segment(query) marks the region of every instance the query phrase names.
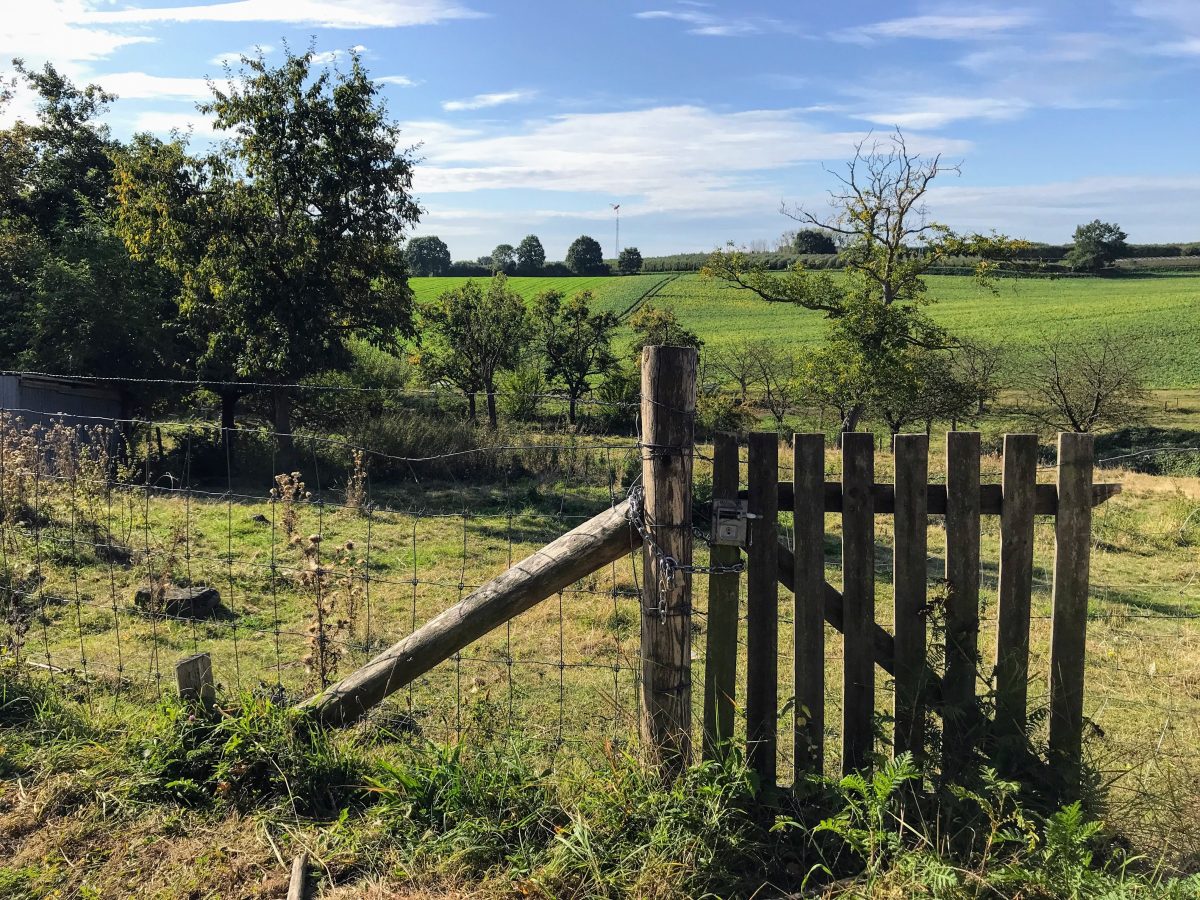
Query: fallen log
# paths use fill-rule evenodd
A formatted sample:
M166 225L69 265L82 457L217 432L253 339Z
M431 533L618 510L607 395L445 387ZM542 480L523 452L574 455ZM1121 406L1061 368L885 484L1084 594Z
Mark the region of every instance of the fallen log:
M327 724L343 725L353 722L390 695L484 635L543 600L641 546L642 540L628 520L628 500L584 523L518 563L377 656L349 676L300 704L300 710Z

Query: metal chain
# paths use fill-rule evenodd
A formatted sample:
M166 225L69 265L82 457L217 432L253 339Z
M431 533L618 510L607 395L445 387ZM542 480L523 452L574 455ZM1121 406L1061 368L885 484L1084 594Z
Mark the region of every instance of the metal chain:
M658 564L659 603L656 609L661 623L667 618L665 593L674 588L676 573L680 572L694 575L705 574L739 574L745 571L745 562L704 566L691 564L683 565L662 549L645 523L645 506L644 487L636 482L630 488L628 494L629 505L628 516L631 525L638 533ZM693 526L694 535L707 544L711 544L711 536Z

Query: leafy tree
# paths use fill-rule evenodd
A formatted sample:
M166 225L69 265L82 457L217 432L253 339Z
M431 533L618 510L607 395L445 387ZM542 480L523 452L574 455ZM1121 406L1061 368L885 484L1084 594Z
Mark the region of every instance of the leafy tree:
M542 244L536 235L530 234L523 238L516 249L517 272L521 275L533 275L539 273L545 265L545 252Z
M739 342L707 353L704 361L709 369L728 383L732 383L736 386L739 400L744 404L749 400L751 390L759 385L761 372L755 361L755 356L767 351L769 345L766 341L755 340Z
M692 347L698 349L703 346L703 341L693 332L681 325L673 309L669 307L659 308L650 303L645 303L630 317L629 324L635 335L631 348L633 354L638 357L645 346L663 345Z
M493 264L493 258L489 255L485 255L477 258L476 263L481 266L491 268Z
M622 250L618 259L618 271L623 275L629 275L638 273L641 269L643 264L643 258L637 247L627 247Z
M612 333L619 322L612 312L593 312L591 306L594 297L590 291L584 291L565 301L562 292L548 290L534 299L533 316L540 348L545 356L547 377L562 384L568 396L568 420L572 425L576 423L578 400L588 391L591 378L605 375L616 366L617 360L611 346Z
M608 269L604 261L601 245L592 237L584 235L573 241L568 250L565 261L567 266L577 275L588 275L607 274Z
M825 314L832 324L830 340L851 350L853 359L870 366L877 378L887 378L890 369L903 365L903 352L910 346L948 349L956 341L924 312L928 301L923 274L948 255L973 255L982 257L975 274L986 285L1005 258L1028 245L999 235L958 237L946 227L927 220L922 201L934 179L948 170L938 155L926 160L908 151L903 136L897 132L888 143L859 146L844 175L838 176L839 187L831 195L835 214L824 219L802 209L784 212L802 223L842 237L845 276L837 279L824 272L811 272L798 264L786 273L771 272L759 261L737 249L712 253L703 271L705 275L738 285L771 302L790 302ZM867 406L864 398L846 410L842 431L854 431Z
M423 277L445 275L451 264L451 254L446 244L437 236L430 235L410 238L405 253L405 259L413 275Z
M200 349L193 366L198 375L215 380L287 383L348 364L351 340L358 338L384 349L396 348L399 337L412 334L412 297L402 245L405 231L418 220L419 209L411 196L413 158L398 148L400 137L358 55L352 53L349 72L313 71L313 53L289 53L277 69L261 58L246 58L226 91L213 86L213 99L200 106L229 137L210 153L194 158L180 139L165 143L143 134L120 159L115 177L119 227L134 256L155 260L181 280L180 306L185 327ZM290 432L290 397L281 389L275 393L275 427L285 438ZM232 427L237 385L223 392L223 425Z
M791 249L798 254L814 255L823 254L833 254L837 252L836 244L831 235L823 230L808 228L797 231L791 239Z
M497 246L493 251L491 255L492 265L495 272L507 274L512 274L515 269L517 257L516 252L512 245L505 243Z
M175 284L155 267L133 260L111 227L111 155L119 148L99 119L114 98L93 84L80 89L50 65L34 72L17 60L16 72L38 98L36 120L19 121L0 135L0 367L43 369L67 374L144 376L162 374L178 350L171 331L176 318ZM148 391L138 391L130 398L141 403L150 399ZM0 107L10 92L6 84L0 84Z
M821 410L833 410L838 416L841 429L845 431L845 424L856 410L865 410L870 399L873 373L867 361L851 341L834 338L805 354L800 363L800 381L802 388L801 398Z
M1075 271L1085 271L1096 272L1113 265L1127 249L1125 242L1126 234L1116 223L1104 223L1097 219L1091 222L1077 227L1074 233L1073 247L1066 257L1067 264Z
M802 396L803 384L801 379L802 363L798 356L788 349L764 342L756 347L752 362L759 390L754 399L757 404L768 411L775 421L777 430L783 434L786 417L794 411Z
M1091 342L1083 342L1060 339L1048 341L1036 349L1031 363L1024 369L1022 410L1035 424L1052 429L1088 433L1106 428L1134 424L1143 418L1146 395L1145 375L1148 365L1147 355L1112 333L1104 333Z
M439 296L436 300L421 307L420 316L424 327L421 336L420 364L429 381L448 383L462 390L468 399L469 415L473 422L476 417L476 393L486 393L489 425L497 427L496 388L498 375L519 365L530 337L528 314L523 298L508 286L506 276L500 274L490 279L485 289L479 282L472 280Z

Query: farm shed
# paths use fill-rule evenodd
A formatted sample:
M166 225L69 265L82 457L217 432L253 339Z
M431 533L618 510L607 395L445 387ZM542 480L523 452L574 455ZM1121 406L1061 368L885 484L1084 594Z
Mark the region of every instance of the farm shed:
M49 425L59 415L111 420L121 418L125 409L120 389L84 379L40 375L0 374L0 411L10 412L19 417L27 424ZM80 424L88 424L86 419L81 419Z

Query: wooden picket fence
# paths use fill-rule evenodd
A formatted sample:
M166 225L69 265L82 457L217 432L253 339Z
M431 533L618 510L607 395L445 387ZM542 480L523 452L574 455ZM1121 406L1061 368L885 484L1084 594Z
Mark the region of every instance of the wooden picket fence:
M794 629L793 778L822 770L826 737L826 622L843 632L840 768L846 773L868 769L875 746L877 666L894 679L893 753L925 754L926 717L931 712L941 717L941 769L953 777L973 755L972 741L986 729L994 743L1024 744L1027 723L1034 528L1037 515L1055 518L1055 550L1049 684L1049 751L1066 784L1077 783L1082 754L1084 672L1092 508L1119 491L1119 485L1092 485L1093 449L1090 435L1059 434L1056 484L1038 484L1038 438L1025 433L1003 436L1002 484L980 483L980 434L954 431L946 435L946 483L929 483L929 439L923 434L896 436L894 484L875 482L875 437L867 432L842 434L840 482L825 480L825 436L797 433L792 442L792 482L778 482L780 440L774 432L749 435L747 491L738 491L738 445L730 438L717 439L714 448L713 501L748 498L746 665L744 701L748 757L764 783L777 782L780 584L792 588ZM706 753L714 754L732 737L736 687L738 577L722 572L710 575L704 708ZM980 649L980 516L1000 517L997 638L993 654ZM945 517L944 648L929 647L928 530L931 516ZM876 515L893 516L893 632L876 624ZM841 592L826 583L826 514L841 515ZM977 693L981 665L994 674L994 719L984 723ZM780 506L794 515L794 553L777 539ZM737 559L738 548L719 547L721 562ZM931 650L943 660L940 673L930 666Z

